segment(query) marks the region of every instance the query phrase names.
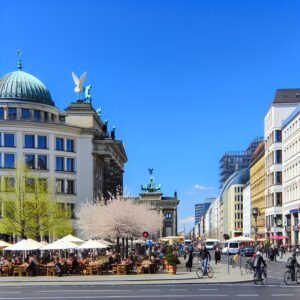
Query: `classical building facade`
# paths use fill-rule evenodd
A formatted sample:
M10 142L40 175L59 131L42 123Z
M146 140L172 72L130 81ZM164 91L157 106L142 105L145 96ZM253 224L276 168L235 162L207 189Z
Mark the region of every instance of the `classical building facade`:
M300 215L300 104L283 123L282 128L282 141L283 157L282 161L283 171L283 221L284 229L283 234L285 243L292 244L299 244L300 237L299 233L300 227L299 219Z
M168 196L164 196L161 190L160 185L158 186L155 185L153 176L152 175L153 169L150 173L149 183L141 186L141 192L138 197L131 198L134 201L143 202L147 202L149 203L158 210L160 214L163 218L162 224L160 225L160 229L156 237L176 236L178 229L178 223L177 208L179 204L179 201L176 190L173 197Z
M250 167L250 179L251 201L250 209L249 211L251 215L251 237L255 237L256 234L258 238L265 238L265 176L265 161L264 152L265 154L264 146L264 142L261 142L258 146L253 155L252 160Z
M266 181L265 199L266 207L265 213L266 217L266 238L270 239L274 242L282 238L284 227L283 229L282 206L283 201L282 188L282 173L283 169L282 164L282 123L292 112L297 106L300 101L300 89L280 89L276 91L274 99L269 108L265 116L264 123L265 149L265 159Z
M245 236L250 237L251 233L251 193L250 182L247 182L243 190L243 204L242 202L243 210L243 236Z
M29 170L30 176L44 178L49 184L54 181L55 192L60 201L73 210L87 199L93 199L101 195L107 196L108 192L114 193L118 185L122 187L123 183L124 164L128 161L122 141L116 140L114 132L110 135L107 131L107 124L103 123L90 103L80 100L70 104L67 109L63 112L56 107L49 91L39 79L23 71L21 62L19 61L18 70L3 76L0 80L0 175L1 187L5 183L15 184L15 170L19 162L25 162ZM5 192L2 188L0 195Z

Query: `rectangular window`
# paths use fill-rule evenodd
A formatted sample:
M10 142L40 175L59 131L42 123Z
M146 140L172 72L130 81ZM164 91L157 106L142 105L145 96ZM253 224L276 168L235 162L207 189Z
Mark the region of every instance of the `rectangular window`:
M38 180L39 188L43 190L44 191L48 191L48 189L47 178L38 178Z
M64 193L64 179L56 179L56 193Z
M28 109L22 108L21 112L21 116L23 120L29 120L30 118L30 110Z
M40 111L38 110L34 110L34 119L35 121L39 121L40 119Z
M275 172L275 184L282 184L282 172Z
M38 148L41 149L47 149L47 136L40 136L39 134L38 139Z
M74 184L74 180L67 180L67 188L66 186L67 190L67 194L73 194L75 193Z
M6 133L4 133L4 147L15 147L14 138L14 134Z
M8 108L8 119L11 120L16 120L17 118L17 109L15 108Z
M6 153L5 155L4 153L4 168L14 168L15 166L15 156L14 154L10 154Z
M35 156L32 154L26 154L25 157L25 163L28 169L35 169Z
M67 139L67 151L70 152L74 152L74 140L70 139Z
M56 157L56 171L64 171L64 157Z
M281 130L275 130L275 142L281 142L282 140L282 134Z
M75 171L74 164L74 159L72 158L67 158L67 170L65 171L69 172L73 172Z
M38 169L41 170L47 170L47 156L45 155L38 155Z
M35 185L35 181L34 178L27 178L26 183L26 184L25 188L27 192L33 192L34 190Z
M4 177L3 180L4 178L4 183L3 190L6 192L12 192L14 190L15 184L15 178L11 177Z
M282 205L282 194L281 192L277 192L276 194L275 192L275 206L277 206L281 207Z
M4 108L0 108L0 119L3 120L4 118Z
M46 121L47 123L48 119L48 112L44 112L44 121Z
M70 212L71 214L71 218L74 219L75 219L75 204L73 203L67 203L67 208Z
M56 150L63 151L64 149L64 139L62 138L56 138Z
M282 150L275 150L275 163L278 164L282 163Z
M25 135L25 146L23 147L28 148L35 148L35 136L33 135Z

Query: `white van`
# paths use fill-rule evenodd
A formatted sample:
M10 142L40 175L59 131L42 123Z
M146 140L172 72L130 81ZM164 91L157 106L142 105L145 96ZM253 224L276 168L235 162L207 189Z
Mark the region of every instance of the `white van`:
M239 250L240 247L242 243L241 241L233 241L227 240L224 244L224 246L222 250L222 254L236 254Z
M205 243L207 251L208 250L212 250L216 248L216 247L220 242L219 240L215 239L206 239Z

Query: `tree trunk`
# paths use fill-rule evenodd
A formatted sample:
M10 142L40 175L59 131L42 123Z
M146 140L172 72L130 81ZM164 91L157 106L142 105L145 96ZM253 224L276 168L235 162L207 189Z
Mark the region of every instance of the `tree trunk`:
M126 249L125 256L127 259L128 255L128 237L126 237Z
M120 239L121 238L117 237L116 250L117 254L121 253L120 252Z
M125 246L124 248L125 244L124 246L125 242L125 238L123 237L122 237L122 258L124 261L125 248L124 250Z

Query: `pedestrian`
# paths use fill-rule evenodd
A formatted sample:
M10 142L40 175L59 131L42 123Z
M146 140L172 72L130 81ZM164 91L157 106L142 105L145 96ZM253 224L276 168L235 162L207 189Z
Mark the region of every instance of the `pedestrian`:
M186 264L187 271L190 271L191 272L193 261L193 253L189 251L187 251L187 259L188 257Z
M207 274L208 261L212 260L211 259L211 256L208 250L207 250L205 245L204 245L200 253L200 256L202 260L203 269L204 271L204 275L208 275Z
M215 254L215 263L216 265L221 262L221 252L219 248L220 247L216 247Z

